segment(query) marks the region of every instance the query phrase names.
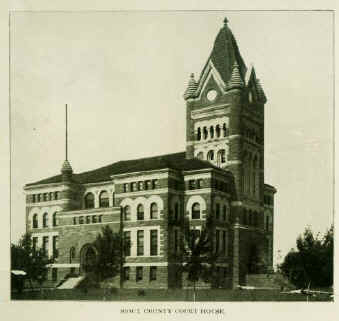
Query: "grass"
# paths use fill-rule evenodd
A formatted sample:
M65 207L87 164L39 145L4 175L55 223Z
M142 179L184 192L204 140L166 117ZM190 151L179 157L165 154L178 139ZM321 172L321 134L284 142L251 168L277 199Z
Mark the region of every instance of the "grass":
M138 289L119 289L113 294L106 293L105 289L88 289L87 293L80 289L62 290L45 290L41 291L25 291L21 294L17 293L12 293L12 300L85 300L108 301L193 301L193 291L178 289L172 290L152 289L145 289L145 296L138 296ZM278 290L238 290L220 289L204 290L197 290L197 301L255 301L327 301L329 302L334 301L327 295L323 294L315 296L308 296L300 294L288 294L282 293Z

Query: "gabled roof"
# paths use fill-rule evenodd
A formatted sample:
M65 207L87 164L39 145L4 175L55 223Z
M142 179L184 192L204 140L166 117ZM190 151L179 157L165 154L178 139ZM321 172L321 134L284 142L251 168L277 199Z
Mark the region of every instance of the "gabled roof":
M180 171L184 171L204 169L213 168L219 170L221 170L207 161L200 160L195 158L193 159L186 159L185 152L176 153L138 159L121 161L96 169L77 174L73 174L72 178L75 183L81 183L81 184L102 182L111 180L111 175L156 170L168 168ZM26 184L27 187L44 184L58 183L62 182L62 175L57 175L32 183Z
M245 80L245 76L247 68L241 55L236 41L231 30L227 25L227 18L225 24L220 30L215 40L213 48L211 53L201 73L199 81L201 80L205 70L208 65L209 61L211 60L215 68L216 68L225 84L227 84L230 80L235 62L238 64L240 75L243 81Z

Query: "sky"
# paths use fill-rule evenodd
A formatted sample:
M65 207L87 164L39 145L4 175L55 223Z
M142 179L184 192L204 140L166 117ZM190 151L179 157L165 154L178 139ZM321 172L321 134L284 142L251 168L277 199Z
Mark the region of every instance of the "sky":
M333 221L333 47L332 16L331 12L259 12L123 12L16 12L12 14L10 28L11 144L11 238L15 243L25 231L25 205L24 184L59 174L64 158L64 105L69 104L69 160L75 172L86 171L121 160L152 156L185 150L185 103L183 96L191 71L198 77L212 49L214 40L226 15L247 67L253 64L268 99L265 109L265 181L278 189L275 200L274 247L275 257L279 249L284 256L295 244L296 239L308 225L316 232L324 232Z

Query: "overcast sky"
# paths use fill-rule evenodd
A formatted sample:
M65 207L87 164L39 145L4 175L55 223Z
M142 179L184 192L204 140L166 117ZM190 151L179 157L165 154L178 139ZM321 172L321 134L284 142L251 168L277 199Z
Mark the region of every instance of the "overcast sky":
M332 14L328 12L151 12L135 13L122 12L72 13L21 13L11 14L11 102L12 136L12 240L16 242L25 230L25 198L22 187L27 183L59 174L64 157L64 104L69 103L69 158L75 172L93 169L117 161L185 150L185 103L182 96L191 72L199 75L209 55L215 38L226 15L247 67L253 63L268 98L265 115L265 181L277 188L275 211L275 230L274 251L281 250L284 255L295 243L297 236L309 225L315 231L324 232L333 221L333 71Z

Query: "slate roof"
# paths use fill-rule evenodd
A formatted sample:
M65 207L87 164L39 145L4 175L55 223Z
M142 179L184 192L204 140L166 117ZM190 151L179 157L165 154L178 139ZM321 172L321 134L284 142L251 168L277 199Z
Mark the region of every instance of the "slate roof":
M178 152L180 153L175 153L131 160L120 161L97 169L76 174L72 176L74 182L83 184L88 183L93 183L111 180L110 176L112 175L137 172L155 170L168 168L181 171L195 170L213 168L220 170L207 161L200 160L195 158L193 159L185 159L185 152ZM61 175L57 175L32 183L26 184L26 187L30 187L35 185L46 184L59 183L63 180Z
M235 62L238 64L240 75L244 81L247 68L241 55L236 41L231 30L228 26L227 19L225 24L220 30L215 40L213 48L205 66L202 71L199 82L200 81L205 69L208 64L209 60L211 60L218 71L223 80L226 85L230 80Z

